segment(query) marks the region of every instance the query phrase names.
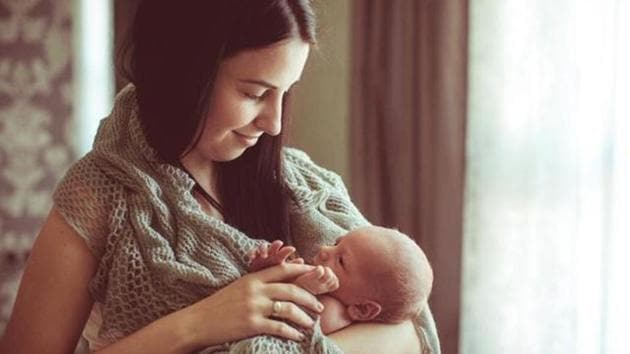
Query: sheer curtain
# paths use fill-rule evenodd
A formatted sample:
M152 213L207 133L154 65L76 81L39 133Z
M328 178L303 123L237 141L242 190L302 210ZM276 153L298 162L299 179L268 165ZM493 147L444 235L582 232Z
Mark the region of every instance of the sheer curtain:
M628 353L622 340L627 331L626 323L630 315L630 163L630 0L531 0L480 0L470 3L469 109L463 253L461 334L460 343L461 353L546 353Z

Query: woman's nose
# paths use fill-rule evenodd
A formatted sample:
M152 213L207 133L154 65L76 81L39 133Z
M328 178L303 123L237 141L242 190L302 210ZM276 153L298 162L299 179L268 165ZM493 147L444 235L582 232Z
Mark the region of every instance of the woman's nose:
M282 103L280 99L280 102L270 102L260 114L255 123L256 127L261 130L267 134L272 136L276 136L281 133L282 125Z

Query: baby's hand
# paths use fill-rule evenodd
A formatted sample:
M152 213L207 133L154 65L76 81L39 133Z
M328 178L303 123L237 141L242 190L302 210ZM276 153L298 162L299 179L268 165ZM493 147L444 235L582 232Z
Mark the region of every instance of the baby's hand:
M339 280L331 268L323 266L318 266L313 270L300 276L295 281L295 283L315 295L324 294L338 289L339 285Z
M277 240L269 244L262 245L248 254L248 257L250 261L249 268L250 272L254 272L260 270L280 264L286 261L290 263L304 263L303 258L297 258L286 260L295 253L296 249L291 246L282 247L283 241Z

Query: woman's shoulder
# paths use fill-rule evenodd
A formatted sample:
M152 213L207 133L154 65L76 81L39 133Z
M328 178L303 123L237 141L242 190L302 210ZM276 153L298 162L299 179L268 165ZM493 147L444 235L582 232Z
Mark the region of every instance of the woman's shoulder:
M101 167L93 154L90 152L75 162L67 171L55 190L55 195L64 192L74 194L83 192L93 196L106 197L117 190L118 184L113 178L109 177Z
M100 257L104 250L106 238L109 227L109 221L117 195L123 192L119 183L107 176L99 166L94 157L89 153L71 166L57 186L53 195L53 204L56 209L70 226L83 238L96 257Z

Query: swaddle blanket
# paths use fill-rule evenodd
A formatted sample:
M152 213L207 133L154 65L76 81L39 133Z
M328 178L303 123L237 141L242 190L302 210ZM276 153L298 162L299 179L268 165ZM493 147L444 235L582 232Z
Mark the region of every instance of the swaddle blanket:
M101 122L91 151L70 169L54 193L54 204L67 221L84 239L99 261L98 267L89 287L94 300L102 304L102 322L98 337L112 342L120 339L164 316L199 301L247 273L247 253L260 243L235 228L203 212L191 192L194 182L182 169L160 162L155 151L146 142L140 124L134 86L129 85L117 95L113 112ZM350 201L346 190L339 176L316 165L301 151L285 148L283 152L284 177L294 196L291 207L291 242L305 258L311 256L319 244L333 242L336 237L367 222ZM316 327L306 332L307 339L297 342L262 335L206 349L201 352L258 353L341 353L340 349ZM423 328L418 327L421 339L424 335Z

